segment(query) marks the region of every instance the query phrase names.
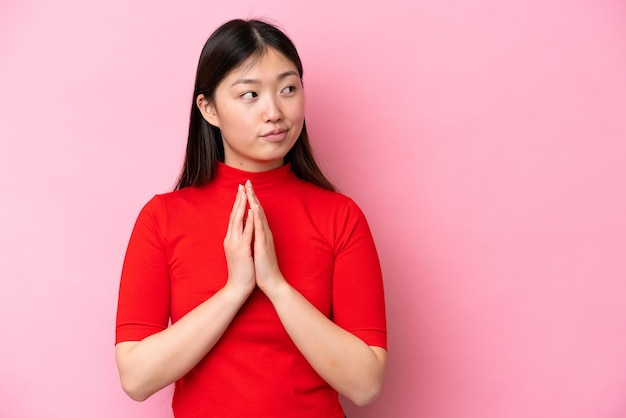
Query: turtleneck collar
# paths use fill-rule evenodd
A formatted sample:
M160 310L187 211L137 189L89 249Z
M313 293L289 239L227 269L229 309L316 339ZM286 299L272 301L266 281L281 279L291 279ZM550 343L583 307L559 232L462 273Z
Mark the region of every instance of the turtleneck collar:
M255 190L260 191L275 188L285 184L296 175L291 170L291 163L286 163L280 167L266 171L258 172L250 172L241 170L227 165L221 162L218 162L215 173L214 179L212 180L222 185L236 190L238 184L244 184L247 180L251 181Z

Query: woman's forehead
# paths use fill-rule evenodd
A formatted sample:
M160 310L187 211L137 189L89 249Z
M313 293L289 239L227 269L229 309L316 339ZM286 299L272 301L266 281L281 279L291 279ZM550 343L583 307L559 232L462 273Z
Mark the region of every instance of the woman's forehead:
M273 48L267 48L260 52L249 57L231 71L225 78L239 78L251 76L272 76L272 73L280 74L287 71L294 71L298 73L296 65L292 61L279 51Z

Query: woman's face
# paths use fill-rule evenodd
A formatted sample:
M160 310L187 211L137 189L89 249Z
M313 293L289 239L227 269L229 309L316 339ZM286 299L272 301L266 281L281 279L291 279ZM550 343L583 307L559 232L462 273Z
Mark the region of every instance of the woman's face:
M296 66L282 54L273 49L268 49L266 53L257 59L251 59L232 71L217 85L213 102L201 95L197 99L197 103L203 115L208 122L221 130L224 148L225 164L248 171L264 171L281 166L285 156L295 143L302 130L304 119L304 90Z

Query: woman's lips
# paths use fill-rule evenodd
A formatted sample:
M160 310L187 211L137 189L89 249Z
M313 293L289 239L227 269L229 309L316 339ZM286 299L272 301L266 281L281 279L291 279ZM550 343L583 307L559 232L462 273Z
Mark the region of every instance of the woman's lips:
M287 134L287 129L280 128L276 128L262 135L263 138L269 141L273 142L277 142L281 141L285 139Z

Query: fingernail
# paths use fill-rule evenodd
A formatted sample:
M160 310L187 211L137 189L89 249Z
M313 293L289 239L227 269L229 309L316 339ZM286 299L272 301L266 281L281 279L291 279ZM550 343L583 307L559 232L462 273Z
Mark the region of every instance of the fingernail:
M238 190L240 193L243 189L243 187L240 183L238 186Z

